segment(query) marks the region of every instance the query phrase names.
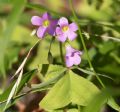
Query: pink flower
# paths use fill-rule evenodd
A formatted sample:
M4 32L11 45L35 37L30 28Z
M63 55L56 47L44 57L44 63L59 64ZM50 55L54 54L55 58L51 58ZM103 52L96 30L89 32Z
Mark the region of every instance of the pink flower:
M66 65L68 67L72 67L74 65L79 65L81 62L81 57L80 57L82 54L82 52L74 49L69 45L67 45L66 48L66 57L65 55Z
M43 38L45 35L47 33L53 36L55 35L55 31L57 23L57 20L52 19L50 14L46 12L46 13L43 14L42 17L37 16L33 16L31 19L32 24L36 26L38 26L37 35L39 38Z
M67 18L63 17L61 17L58 22L59 27L56 28L56 31L57 39L62 42L65 42L67 38L71 41L75 39L77 36L78 35L74 32L78 30L78 28L77 24L73 22L74 23L69 24Z

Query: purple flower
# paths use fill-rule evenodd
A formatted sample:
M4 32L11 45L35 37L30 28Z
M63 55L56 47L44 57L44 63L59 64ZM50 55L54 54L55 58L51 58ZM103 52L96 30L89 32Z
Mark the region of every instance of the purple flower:
M75 39L77 36L78 35L74 32L78 30L78 28L77 24L73 22L74 23L69 24L67 18L63 17L61 17L58 22L59 27L56 28L56 31L57 39L62 42L65 42L67 38L71 41Z
M52 18L50 14L46 12L46 13L43 14L42 17L37 16L33 16L31 19L32 24L36 26L38 26L37 35L39 38L43 38L45 35L47 33L53 36L55 35L55 31L56 27L58 21L53 19Z
M69 45L67 45L66 48L66 58L65 56L66 64L67 67L72 67L74 65L79 65L81 61L81 57L80 57L82 54L82 52L74 49Z

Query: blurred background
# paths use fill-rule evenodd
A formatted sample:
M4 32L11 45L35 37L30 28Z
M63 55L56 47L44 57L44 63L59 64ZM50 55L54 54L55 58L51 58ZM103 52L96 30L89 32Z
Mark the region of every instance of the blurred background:
M46 11L50 13L54 18L58 18L63 16L67 17L71 21L75 21L71 12L68 0L0 0L0 94L2 95L3 92L11 82L10 79L17 69L29 50L35 43L39 39L35 36L31 36L31 33L35 27L31 25L31 16L36 15L40 16ZM79 19L79 24L81 27L83 36L85 40L87 46L91 61L95 69L98 73L105 74L113 79L113 80L103 77L101 78L104 83L107 87L120 87L120 0L73 0L74 8ZM48 56L49 45L51 38L45 38L45 41L36 46L32 52L24 68L25 73L34 69L40 64L48 64L47 56ZM9 109L8 108L8 112L44 112L38 105L40 100L43 98L44 94L43 92L41 93L36 93L31 96L28 95L24 97ZM51 52L54 58L53 63L56 64L61 64L60 55L58 51L59 47L57 41L55 41L53 46ZM76 40L71 43L75 48L83 50L83 49L79 36ZM80 67L84 68L88 68L88 64L86 55L82 55L82 62ZM31 84L34 83L40 83L40 80L37 74L34 74L31 80L27 81ZM109 107L106 107L100 112L116 112ZM119 105L120 103L120 96L116 97L115 98ZM94 81L98 86L99 86L98 82ZM27 86L23 91L27 89ZM79 71L74 71L77 72Z

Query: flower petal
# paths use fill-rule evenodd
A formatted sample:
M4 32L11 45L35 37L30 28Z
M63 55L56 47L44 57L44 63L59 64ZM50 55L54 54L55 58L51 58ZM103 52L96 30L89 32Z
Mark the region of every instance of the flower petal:
M44 37L47 30L47 28L40 26L37 31L37 35L39 38L43 38Z
M66 58L66 66L68 67L72 67L74 63L74 61L72 57L70 57L66 56L65 60Z
M63 33L60 27L57 27L56 30L56 35L58 35L63 34Z
M33 16L31 19L32 24L37 26L42 25L42 20L43 22L42 18L41 18L38 16Z
M70 30L67 34L70 41L73 41L77 36L77 34L75 32L71 31Z
M77 54L75 54L73 58L74 58L74 65L79 65L81 61L81 59L79 55Z
M77 31L78 29L78 28L77 24L73 22L73 23L70 24L69 27L71 31Z
M49 21L51 22L49 27L48 28L48 33L53 36L55 36L56 27L58 22L58 20L53 20Z
M71 56L72 53L75 52L75 48L74 50L70 45L67 45L66 48L66 56Z
M57 39L61 42L65 42L67 38L67 36L63 33L59 35L57 35Z
M75 53L81 56L83 53L82 51L78 51Z
M42 17L44 21L45 20L50 20L51 19L51 15L47 12L45 12Z
M48 27L48 32L51 36L55 36L55 28L53 27L54 28Z
M63 17L61 17L58 22L59 25L61 26L68 25L68 21L67 18Z
M54 19L53 18L50 22L51 27L56 27L58 22L58 20Z

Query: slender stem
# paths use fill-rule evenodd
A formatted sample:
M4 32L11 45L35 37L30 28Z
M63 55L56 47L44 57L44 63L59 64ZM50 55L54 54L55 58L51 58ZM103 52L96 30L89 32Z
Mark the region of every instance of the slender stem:
M91 69L94 73L97 79L103 88L105 88L105 86L99 77L96 73L94 69L90 60L90 58L86 47L85 42L83 38L82 33L79 25L78 30L82 44L85 52L87 56L88 62ZM72 3L72 0L69 0L70 6L75 20L78 25L79 23L79 22L74 10ZM93 76L91 75L89 78L89 80L92 80Z
M94 72L92 71L83 69L76 66L75 66L70 69L77 69L86 74L95 76ZM114 79L110 77L109 76L104 74L96 73L99 77L100 76L113 80L111 81L114 81Z
M64 65L65 65L64 62L64 58L63 53L62 44L63 43L59 42L60 52L61 60L63 64Z
M52 37L51 41L50 42L49 53L50 51L52 46L53 40L54 42L55 37Z
M52 64L53 62L53 57L51 51L52 44L55 38L56 37L52 37L50 43L48 54L48 60L49 64Z

